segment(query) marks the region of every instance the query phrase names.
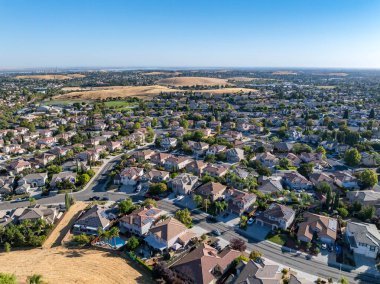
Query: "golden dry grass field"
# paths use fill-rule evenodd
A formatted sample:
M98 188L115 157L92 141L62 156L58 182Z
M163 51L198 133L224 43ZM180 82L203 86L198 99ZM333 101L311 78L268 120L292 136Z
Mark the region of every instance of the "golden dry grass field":
M55 100L93 100L111 98L115 98L122 97L120 98L133 97L137 97L143 99L148 99L153 97L157 95L161 92L175 92L179 90L169 88L164 86L153 85L151 86L121 86L103 87L99 87L88 89L81 91L75 91L65 94L54 97Z
M228 87L230 88L213 89L207 90L194 90L194 92L208 93L215 94L219 94L230 93L232 94L241 92L246 93L253 92L257 92L257 90L256 89L248 88Z
M156 83L160 85L165 85L177 87L199 85L206 86L225 85L229 82L225 79L214 78L204 77L173 77L171 78L167 78L159 80Z
M71 284L77 283L78 284L100 284L149 283L153 283L149 276L140 272L133 268L134 264L119 256L102 251L93 249L68 249L61 247L47 249L37 249L14 251L7 253L0 253L1 273L15 273L18 283L25 283L28 276L35 274L41 274L44 280L50 284L60 283Z
M57 74L47 74L43 75L23 75L17 76L14 78L21 79L27 79L46 80L64 80L77 78L81 78L85 77L85 75L79 74L69 74L65 75Z

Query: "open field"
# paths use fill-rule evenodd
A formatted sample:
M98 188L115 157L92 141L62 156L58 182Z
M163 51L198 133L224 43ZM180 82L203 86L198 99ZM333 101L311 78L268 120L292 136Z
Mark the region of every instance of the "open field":
M258 91L256 89L248 88L243 88L231 87L229 88L214 89L206 90L194 90L194 92L207 93L217 94L232 93L237 93L241 92L246 93L250 92L254 92Z
M1 272L8 273L14 273L19 283L25 283L27 276L35 274L41 274L47 283L65 283L69 284L74 283L97 283L102 284L107 283L154 283L148 276L134 269L135 264L114 254L94 249L69 249L58 247L49 249L38 249L14 251L7 253L0 253Z
M90 90L78 91L70 92L66 94L60 95L55 97L55 100L91 100L111 98L115 98L122 97L120 98L133 97L137 97L141 99L148 99L159 94L161 92L175 92L179 90L169 88L164 86L153 85L151 86L123 86L101 87L97 87Z
M151 76L158 75L166 75L177 76L181 74L181 72L173 72L157 71L153 71L151 72L144 72L141 74L146 75L153 75Z
M170 78L167 78L157 81L157 84L164 85L179 87L186 86L193 86L198 85L207 86L224 85L228 84L227 80L226 79L222 79L205 77L174 77Z
M85 77L85 75L79 74L69 74L65 75L59 74L47 74L43 75L23 75L17 76L14 78L21 79L27 79L46 80L64 80L77 78L81 78Z

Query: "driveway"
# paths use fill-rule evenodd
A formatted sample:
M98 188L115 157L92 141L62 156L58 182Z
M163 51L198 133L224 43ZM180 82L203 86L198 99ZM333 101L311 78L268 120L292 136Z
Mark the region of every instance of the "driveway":
M248 225L246 230L238 230L241 231L243 235L248 235L252 238L258 241L263 241L271 230L271 228L267 226L262 226L258 224L255 223L251 225Z

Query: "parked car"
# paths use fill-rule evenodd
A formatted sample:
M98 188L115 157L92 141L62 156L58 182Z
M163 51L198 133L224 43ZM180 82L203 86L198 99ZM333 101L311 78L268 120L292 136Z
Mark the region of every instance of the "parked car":
M212 230L212 234L216 236L221 236L221 232L217 229L213 229L215 230Z
M252 225L254 222L254 217L253 219L252 217L248 219L247 223L248 225Z
M206 221L210 222L211 223L216 223L217 221L216 217L212 216L208 216L206 219Z

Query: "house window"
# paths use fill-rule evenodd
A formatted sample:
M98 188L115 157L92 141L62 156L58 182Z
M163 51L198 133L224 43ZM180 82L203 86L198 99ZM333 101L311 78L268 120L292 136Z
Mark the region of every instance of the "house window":
M376 249L376 247L374 246L370 246L370 251L375 251Z

